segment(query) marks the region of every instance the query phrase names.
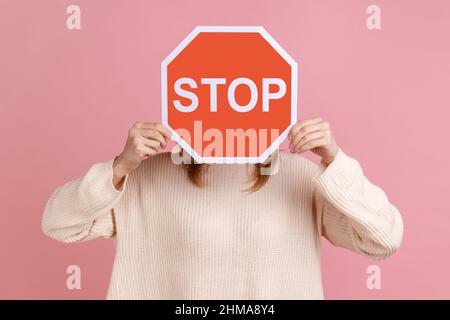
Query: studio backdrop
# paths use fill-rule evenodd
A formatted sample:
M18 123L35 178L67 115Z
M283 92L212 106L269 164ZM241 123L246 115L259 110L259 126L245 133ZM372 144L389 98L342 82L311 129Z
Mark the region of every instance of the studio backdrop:
M128 128L137 121L160 122L162 117L161 100L161 63L196 26L262 26L298 64L297 104L298 120L320 116L332 123L334 134L343 150L360 161L368 178L383 189L402 214L405 233L400 249L388 260L373 260L331 245L324 239L321 257L324 291L326 299L450 299L450 237L449 167L450 71L450 2L445 0L346 0L282 0L163 1L75 0L0 0L0 196L0 299L102 299L106 296L115 252L114 243L108 238L68 245L56 242L43 235L41 227L42 215L46 202L56 187L81 176L96 162L106 161L121 152Z

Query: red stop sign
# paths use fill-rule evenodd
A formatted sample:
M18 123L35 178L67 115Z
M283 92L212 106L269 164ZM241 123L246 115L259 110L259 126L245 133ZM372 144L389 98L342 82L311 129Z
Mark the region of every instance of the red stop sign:
M176 140L198 163L251 163L264 162L288 135L290 128L297 120L297 64L262 27L196 27L162 63L161 69L162 81L162 123L169 128Z

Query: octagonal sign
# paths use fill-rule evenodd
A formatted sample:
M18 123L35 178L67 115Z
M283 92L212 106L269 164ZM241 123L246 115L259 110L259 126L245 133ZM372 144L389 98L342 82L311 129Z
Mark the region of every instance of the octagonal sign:
M287 136L291 127L297 120L297 64L262 27L233 27L229 26L217 27L196 27L161 64L162 96L162 122L171 132L175 140L199 163L263 163Z

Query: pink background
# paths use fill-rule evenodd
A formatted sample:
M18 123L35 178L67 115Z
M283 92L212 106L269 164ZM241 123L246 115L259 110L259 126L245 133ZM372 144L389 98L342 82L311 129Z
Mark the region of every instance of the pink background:
M43 207L51 192L59 185L84 173L93 163L109 159L121 151L128 127L135 121L160 121L160 61L197 25L262 25L299 63L299 111L301 117L322 116L330 121L341 148L361 162L368 177L383 188L404 215L405 233L402 249L387 261L371 261L324 242L323 271L326 298L450 298L450 240L448 234L450 219L448 148L450 109L450 1L377 0L281 1L242 0L202 1L18 0L0 0L0 106L1 172L0 195L0 298L105 298L114 256L113 242L105 239L74 245L64 245L45 237L40 228ZM82 30L69 31L66 27L66 6L77 3L82 9ZM371 31L366 28L366 7L371 4L380 5L382 12L382 31ZM66 290L66 266L76 264L82 268L82 290ZM366 268L372 264L380 265L382 273L382 290L366 289Z

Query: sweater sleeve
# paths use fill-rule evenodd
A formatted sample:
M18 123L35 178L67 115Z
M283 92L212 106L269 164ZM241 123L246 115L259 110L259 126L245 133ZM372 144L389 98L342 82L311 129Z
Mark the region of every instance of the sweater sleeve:
M403 223L401 215L395 206L391 204L386 195L379 187L373 184L364 176L362 168L357 161L340 150L333 162L326 168L320 166L312 180L315 187L315 205L318 216L319 232L334 245L346 248L374 259L383 259L394 253L400 246L403 234Z
M127 175L120 191L115 188L112 181L113 175L112 165L114 160L113 159L106 162L98 163L92 166L84 176L76 180L71 181L56 189L46 204L42 220L42 229L45 234L53 239L67 243L77 242L90 240L102 236L107 238L115 235L114 208L122 196L126 187L128 177Z

